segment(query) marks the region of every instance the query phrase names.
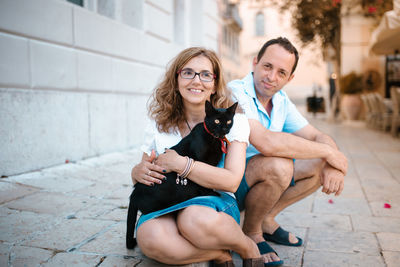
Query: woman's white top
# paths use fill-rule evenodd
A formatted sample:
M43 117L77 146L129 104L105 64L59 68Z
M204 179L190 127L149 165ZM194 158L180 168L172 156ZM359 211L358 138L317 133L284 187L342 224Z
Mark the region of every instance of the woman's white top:
M142 152L147 153L145 154L150 155L153 149L156 151L157 155L163 153L166 149L178 144L183 137L182 137L179 131L168 133L159 132L154 121L148 125L145 131L145 139L144 143L141 147ZM230 142L235 141L245 142L249 146L249 139L250 129L247 117L246 118L245 114L238 113L234 115L233 121L233 125L230 131L226 136L226 137Z

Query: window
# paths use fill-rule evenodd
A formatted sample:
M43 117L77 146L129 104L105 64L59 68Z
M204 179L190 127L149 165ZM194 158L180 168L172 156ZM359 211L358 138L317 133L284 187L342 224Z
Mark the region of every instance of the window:
M255 35L258 36L263 36L264 34L264 14L260 12L256 14L255 21Z
M72 3L83 7L83 0L67 0L67 1Z

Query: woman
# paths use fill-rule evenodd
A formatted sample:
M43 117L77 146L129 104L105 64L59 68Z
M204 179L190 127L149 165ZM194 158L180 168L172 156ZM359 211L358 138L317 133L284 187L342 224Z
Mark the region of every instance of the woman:
M233 195L225 192L235 192L239 185L245 169L245 153L248 143L249 129L248 122L244 114L236 114L234 118L234 125L227 137L230 142L225 159L225 163L223 168L211 166L201 162L196 162L190 172L188 178L202 186L220 191L221 197L207 197L206 202L199 203L196 198L177 204L174 212L167 213L163 210L141 216L137 224L136 236L138 244L145 255L158 261L168 264L185 264L204 261L214 260L215 266L233 266L230 250L237 252L244 260L244 266L265 266L255 243L243 233L239 225L240 216L236 201ZM163 173L172 171L180 173L185 169L186 159L172 150L167 150L164 154L165 148L173 146L186 136L197 123L203 122L205 115L205 101L209 99L215 108L226 108L232 104L230 92L226 89L221 69L221 65L215 53L204 48L192 47L181 52L172 62L168 68L163 80L153 94L149 107L149 113L156 125L146 133L146 143L142 146L143 154L141 162L132 169L132 177L133 183L140 182L150 186L156 183L162 183Z

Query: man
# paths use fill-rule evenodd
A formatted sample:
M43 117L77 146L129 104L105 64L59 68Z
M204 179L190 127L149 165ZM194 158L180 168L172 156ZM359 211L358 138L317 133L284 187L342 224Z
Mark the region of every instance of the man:
M347 159L338 149L332 138L316 129L301 115L285 93L281 89L294 78L294 73L298 60L298 53L295 47L285 38L280 37L266 42L253 61L253 72L249 73L244 79L232 81L228 84L248 117L251 130L250 137L250 145L247 150L247 162L245 174L236 195L240 207L246 210L243 227L243 231L256 242L265 259L265 266L275 266L283 264L277 254L265 241L270 241L289 246L302 246L302 239L282 229L275 220L276 215L290 205L304 198L314 192L322 185L322 191L327 194L339 195L343 189L344 181L344 176L347 170Z

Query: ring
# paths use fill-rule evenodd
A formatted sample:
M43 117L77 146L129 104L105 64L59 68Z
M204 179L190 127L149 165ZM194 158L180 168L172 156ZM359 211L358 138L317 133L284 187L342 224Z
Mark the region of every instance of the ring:
M150 176L151 170L149 170L147 174L149 176Z

